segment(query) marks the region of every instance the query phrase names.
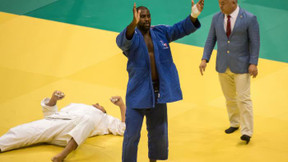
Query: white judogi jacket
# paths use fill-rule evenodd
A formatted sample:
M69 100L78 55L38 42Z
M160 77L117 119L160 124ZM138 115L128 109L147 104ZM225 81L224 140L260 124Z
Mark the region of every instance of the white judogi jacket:
M10 129L7 133L0 137L0 147L1 151L5 151L35 144L40 143L48 143L62 146L66 146L70 139L73 137L76 142L78 146L82 144L86 138L98 135L103 135L111 133L115 135L123 135L125 130L125 123L120 121L120 120L109 115L94 107L89 105L72 103L59 111L56 105L51 107L46 105L50 98L44 98L41 103L44 119L20 125Z

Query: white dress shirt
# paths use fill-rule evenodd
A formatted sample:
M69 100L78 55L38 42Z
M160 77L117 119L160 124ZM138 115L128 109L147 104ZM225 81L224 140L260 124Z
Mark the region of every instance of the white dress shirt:
M237 17L239 13L239 6L237 6L237 8L230 14L231 18L230 16L231 28L231 34L234 28ZM227 24L228 16L228 15L225 15L224 20L224 27L226 33Z

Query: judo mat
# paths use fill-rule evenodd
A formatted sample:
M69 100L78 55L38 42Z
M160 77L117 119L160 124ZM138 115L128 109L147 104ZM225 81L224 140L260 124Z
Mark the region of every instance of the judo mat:
M214 12L207 9L208 13L200 18L203 29L187 37L171 44L174 61L178 69L184 100L168 104L169 157L167 162L241 162L245 161L262 162L288 162L288 71L287 42L288 36L284 29L288 22L285 18L288 14L288 10L276 6L266 4L258 5L258 1L246 3L242 1L245 8L253 8L257 11L266 13L263 17L258 15L261 33L261 51L258 69L259 73L258 77L251 80L251 90L254 112L254 134L248 146L239 139L241 135L239 130L229 135L225 134L224 130L229 127L228 118L225 106L225 100L222 93L215 68L216 50L213 54L204 76L200 76L199 66L207 33L202 33L209 29L211 19ZM114 95L120 95L125 98L126 85L128 80L126 69L127 60L115 43L115 38L120 30L115 28L105 28L105 23L88 25L41 17L48 8L65 1L47 0L38 1L39 4L17 10L2 10L4 0L1 0L0 25L0 72L1 76L0 85L0 135L4 135L11 127L43 118L40 102L44 97L50 97L54 90L62 90L67 96L57 104L60 108L72 102L77 103L93 104L98 102L104 106L108 113L120 119L120 110L110 102L109 98ZM68 156L66 161L77 162L101 161L114 162L121 162L122 143L123 137L110 135L91 137L75 151ZM50 158L62 151L62 147L44 144L28 147L7 152L0 153L0 161L7 162L40 162L50 161ZM138 162L148 162L147 132L144 120L138 150ZM282 25L271 24L265 16L273 17L265 12L269 10L274 14L279 14L280 18L272 20ZM131 20L132 16L128 14L126 21L119 22L115 19L116 26L123 29ZM67 20L84 20L76 17ZM161 22L157 16L155 22ZM16 0L4 2L14 3ZM103 15L99 18L102 22ZM55 14L61 11L55 10ZM168 22L164 24L173 24Z

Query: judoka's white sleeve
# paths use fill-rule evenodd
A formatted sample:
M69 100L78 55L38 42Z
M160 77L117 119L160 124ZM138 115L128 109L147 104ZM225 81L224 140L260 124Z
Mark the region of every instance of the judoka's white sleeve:
M114 117L107 114L106 116L107 118L108 124L108 128L109 132L113 134L114 135L121 135L121 137L124 133L126 126L124 122L122 122L118 119Z
M58 110L57 105L53 106L49 106L45 105L50 101L50 98L44 98L41 102L42 110L44 117L45 118L51 115L56 113Z

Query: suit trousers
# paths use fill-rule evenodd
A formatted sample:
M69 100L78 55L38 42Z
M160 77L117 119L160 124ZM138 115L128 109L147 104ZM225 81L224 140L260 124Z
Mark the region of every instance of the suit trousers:
M253 116L252 101L250 95L250 76L248 73L240 74L232 73L228 67L225 72L226 73L219 73L219 78L222 90L224 95L226 99L226 105L228 113L231 128L232 127L241 127L241 134L243 135L247 135L251 137L253 133Z

